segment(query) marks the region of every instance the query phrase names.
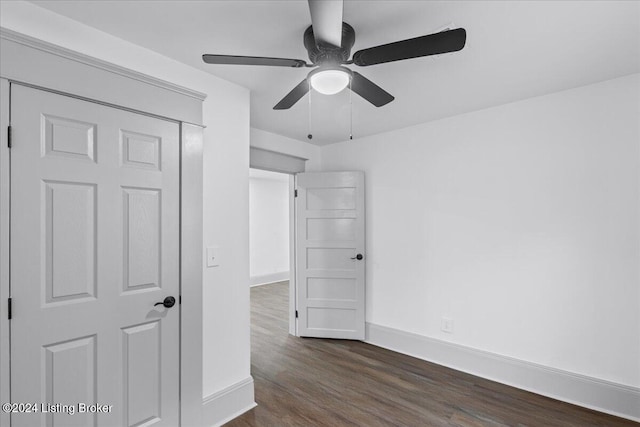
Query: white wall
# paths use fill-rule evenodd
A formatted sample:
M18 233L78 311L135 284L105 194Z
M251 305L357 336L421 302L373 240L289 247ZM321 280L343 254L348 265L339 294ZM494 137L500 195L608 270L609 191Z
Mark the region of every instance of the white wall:
M367 322L377 324L633 387L640 387L640 74L621 78L322 148L322 165L327 170L362 170L366 172L367 242ZM454 319L453 335L440 331L442 316Z
M285 174L251 169L249 184L249 215L250 253L250 284L254 285L275 282L289 279L290 262L289 255L289 175Z
M640 237L638 124L640 79L637 75L322 148L323 163L329 169L361 169L367 173L368 321L632 386L640 386L640 305L639 284ZM249 289L241 284L249 281L248 187L249 91L112 36L24 2L2 2L1 26L209 94L204 104L205 143L204 246L222 246L223 265L204 271L204 397L232 389L249 378ZM252 128L251 145L309 158L308 170L318 170L320 148ZM439 329L442 315L454 318L454 335L443 334Z
M249 280L248 186L249 144L249 93L233 84L209 92L216 102L205 103L203 114L207 128L205 132L204 171L204 247L217 246L221 248L221 266L204 270L203 322L204 358L204 397L246 379L250 374L250 332L249 291L247 286L240 286Z
M204 312L204 385L203 396L208 396L247 379L250 375L249 310L249 291L247 286L239 286L249 280L248 196L249 130L249 91L236 85L80 23L25 2L2 2L0 26L44 40L73 50L208 94L203 106L203 122L205 126L204 179L204 246L217 245L223 248L223 263L219 267L204 270Z
M300 141L255 128L251 128L250 133L250 146L302 158L307 159L305 166L307 172L320 170L320 147L306 142Z

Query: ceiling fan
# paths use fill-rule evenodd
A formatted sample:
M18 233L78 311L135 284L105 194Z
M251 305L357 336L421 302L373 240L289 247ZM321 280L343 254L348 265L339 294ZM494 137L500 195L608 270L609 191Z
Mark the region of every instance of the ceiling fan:
M328 95L335 94L349 86L351 90L378 108L394 100L393 96L358 72L348 69L345 65L367 66L458 51L466 45L466 31L462 28L449 30L360 50L349 60L350 53L355 41L355 31L350 25L342 21L343 9L343 0L308 0L312 24L304 31L303 43L308 52L311 65L304 60L283 58L206 54L202 56L204 62L210 64L249 65L275 66L299 68L303 67L316 68L280 101L273 108L277 110L289 109L312 88L320 93Z

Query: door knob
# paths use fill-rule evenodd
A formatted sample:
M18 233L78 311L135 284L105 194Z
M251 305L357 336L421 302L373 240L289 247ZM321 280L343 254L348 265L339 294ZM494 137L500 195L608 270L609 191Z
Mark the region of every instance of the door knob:
M174 297L172 296L167 296L162 302L158 302L153 305L155 306L160 305L164 305L164 307L169 308L173 307L174 306L176 301Z
M356 256L351 258L353 260L361 260L363 259L363 255L361 254L357 254Z

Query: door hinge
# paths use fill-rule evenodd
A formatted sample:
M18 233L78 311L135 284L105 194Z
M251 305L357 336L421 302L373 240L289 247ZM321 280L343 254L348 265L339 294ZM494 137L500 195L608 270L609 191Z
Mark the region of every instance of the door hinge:
M298 197L298 191L296 188L294 191L294 197Z
M11 320L12 318L12 298L8 298L8 319Z
M295 310L295 318L298 318L298 312L299 311Z
M9 148L13 147L12 146L12 127L10 126L8 126L7 133L8 143L7 141L8 147Z

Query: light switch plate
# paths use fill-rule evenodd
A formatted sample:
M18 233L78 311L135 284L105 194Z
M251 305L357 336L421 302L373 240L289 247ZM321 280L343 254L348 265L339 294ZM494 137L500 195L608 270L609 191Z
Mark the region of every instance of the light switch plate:
M220 255L219 257L220 248L218 247L208 247L206 253L206 261L207 267L218 267L220 264Z

